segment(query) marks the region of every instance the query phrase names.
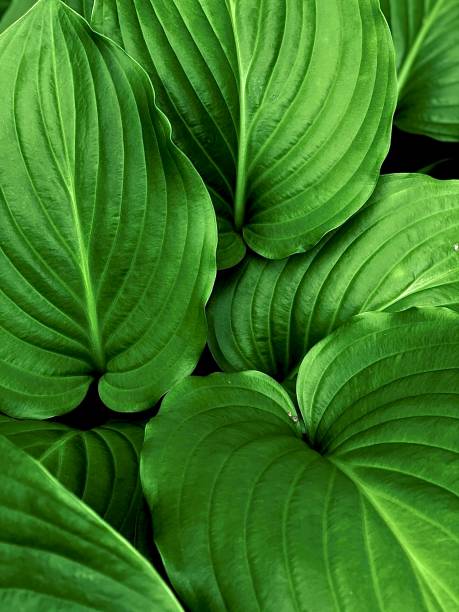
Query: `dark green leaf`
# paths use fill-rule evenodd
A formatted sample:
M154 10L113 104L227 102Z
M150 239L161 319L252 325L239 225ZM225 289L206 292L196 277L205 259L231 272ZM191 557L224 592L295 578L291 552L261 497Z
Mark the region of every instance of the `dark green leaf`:
M27 612L69 610L75 611L98 610L109 612L157 611L178 612L181 608L167 587L149 563L144 559L118 534L52 477L36 462L0 435L0 452L3 460L0 474L0 610Z
M386 16L392 31L396 50L399 85L399 99L396 120L397 125L404 130L447 141L459 141L459 4L457 0L381 0L381 7Z
M37 0L14 0L6 3L8 8L0 22L0 33L22 16L29 10L30 10ZM93 6L93 0L64 0L66 4L83 16L89 21L90 19Z
M153 89L144 71L117 46L93 32L82 18L58 0L41 0L29 13L0 36L0 105L3 114L0 124L0 217L2 232L0 319L0 383L3 411L12 416L42 418L69 411L82 400L93 377L100 376L99 391L102 399L112 410L137 411L153 405L175 382L193 370L205 343L206 330L204 308L215 277L216 232L213 210L202 181L189 162L171 142L169 126L154 105Z
M136 2L121 0L96 0L92 17L94 27L121 43L146 69L153 80L159 104L171 120L175 139L198 168L212 194L220 226L219 267L230 267L242 259L246 245L267 258L277 258L304 251L318 242L326 232L340 225L366 202L375 185L381 163L387 152L396 94L392 43L377 0L285 0L147 0Z
M111 422L103 426L88 430L74 429L63 424L46 421L16 420L0 415L0 433L40 462L57 480L94 510L115 529L142 551L146 550L146 541L150 519L146 517L144 500L139 478L139 461L144 435L144 425L135 423Z
M150 422L142 462L142 481L153 512L156 537L172 582L191 610L200 612L226 610L370 612L456 610L459 605L459 520L459 316L446 308L393 314L374 313L359 316L317 345L302 362L297 391L311 446L304 441L289 398L279 385L261 373L217 374L204 379L190 378L174 388L166 398L157 417Z
M422 175L393 175L383 177L369 204L345 226L329 237L309 254L293 256L282 261L270 262L251 255L232 275L219 278L209 310L210 346L214 356L221 368L227 371L260 370L282 380L295 370L308 348L354 315L366 311L401 311L413 306L459 306L459 251L454 250L459 241L459 181L438 181Z
M9 6L10 4L10 0L0 0L0 18L3 15ZM1 20L0 23L1 25Z

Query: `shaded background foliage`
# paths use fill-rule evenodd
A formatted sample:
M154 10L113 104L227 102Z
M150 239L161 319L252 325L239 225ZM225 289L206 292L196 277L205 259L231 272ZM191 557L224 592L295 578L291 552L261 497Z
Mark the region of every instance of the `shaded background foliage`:
M459 143L453 142L441 142L425 136L407 133L402 131L394 125L390 150L382 168L381 174L412 172L418 172L434 164L434 167L427 172L432 176L439 179L459 179Z

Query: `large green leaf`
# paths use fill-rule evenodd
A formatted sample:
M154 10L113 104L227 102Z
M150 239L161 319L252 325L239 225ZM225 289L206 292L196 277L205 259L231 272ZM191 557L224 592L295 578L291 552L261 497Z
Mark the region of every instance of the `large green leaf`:
M131 612L135 611L156 612L178 612L181 607L151 565L144 559L118 534L52 477L36 462L0 435L0 453L3 461L0 476L0 610L27 612L69 610L75 611L98 610L109 612Z
M215 277L216 230L212 205L201 180L189 162L171 142L169 125L155 107L152 86L143 70L116 45L93 32L82 18L58 0L41 0L21 19L0 36L0 106L3 112L0 126L0 217L1 226L0 369L1 409L14 417L46 417L69 411L82 400L93 377L100 376L99 391L104 402L114 410L135 411L149 407L181 377L191 372L205 343L206 329L204 308Z
M459 240L459 181L438 181L422 175L389 175L382 178L370 202L345 226L325 240L309 254L293 256L282 261L270 262L254 256L249 256L237 270L219 279L209 310L210 344L214 356L221 368L227 371L260 370L281 381L295 370L308 348L358 312L387 310L398 311L414 306L459 306L459 253L454 249Z
M457 0L381 0L381 7L385 14L391 28L396 50L399 85L399 98L396 120L397 125L404 130L429 136L437 139L449 141L459 141L459 4Z
M115 529L142 551L148 551L146 540L148 536L150 519L147 513L139 477L139 461L144 435L144 425L135 423L110 422L105 425L88 430L75 429L60 423L46 421L16 420L0 415L0 433L40 462L57 480L94 510Z
M8 7L0 22L0 33L4 30L27 12L35 4L37 0L13 0L7 3ZM79 13L84 16L86 20L90 20L93 4L93 0L64 0L66 4Z
M219 267L230 267L242 259L246 245L264 257L277 258L307 250L361 207L373 190L381 163L388 149L391 122L396 100L394 65L392 43L377 0L263 0L96 0L92 17L94 27L121 43L147 70L153 81L159 105L171 120L175 139L195 164L211 191L219 220Z
M172 583L192 611L236 610L349 612L452 611L459 607L459 423L459 316L445 308L395 314L373 313L358 316L316 346L303 361L297 386L309 445L303 437L287 392L265 375L253 372L186 379L166 396L158 417L150 421L142 462L142 481L152 509L156 536Z

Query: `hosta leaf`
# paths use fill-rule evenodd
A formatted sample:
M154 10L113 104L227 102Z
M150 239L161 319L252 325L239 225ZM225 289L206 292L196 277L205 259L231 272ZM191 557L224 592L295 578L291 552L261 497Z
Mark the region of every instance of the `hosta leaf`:
M265 375L253 372L187 379L172 390L147 428L147 440L142 457L142 481L153 512L155 532L171 581L191 610L340 611L352 612L416 610L455 610L459 604L457 569L459 562L459 316L445 308L396 314L372 313L360 316L317 345L303 361L297 388L307 435L314 445L307 444L293 418L293 406L281 387Z
M60 423L46 421L16 420L0 415L0 433L40 462L57 480L94 510L115 529L140 549L146 550L145 538L150 520L147 514L139 478L139 461L144 435L144 425L135 423L110 422L105 425L88 430L75 429Z
M178 612L181 607L151 565L144 559L121 537L84 504L62 486L36 462L0 435L0 452L3 460L0 474L0 609L25 612L65 610L102 610L108 612L130 612L134 610Z
M265 0L143 0L128 2L121 0L96 0L92 17L94 27L121 43L146 69L153 80L159 105L172 122L174 138L197 166L213 197L220 228L219 267L230 267L242 259L246 245L264 257L277 258L307 250L361 207L373 190L382 161L388 149L390 126L396 98L392 43L377 0Z
M4 30L27 12L35 4L37 0L13 0L7 3L8 8L0 22L0 32ZM89 21L90 19L93 6L93 0L65 0L65 3L83 16Z
M385 14L392 31L396 50L399 82L399 99L395 122L401 129L448 141L459 141L459 3L455 0L381 0L381 7Z
M137 411L148 407L195 366L206 339L204 307L214 281L216 237L214 214L205 187L187 159L171 144L168 124L155 108L151 84L142 69L113 43L91 31L82 18L58 0L42 0L0 37L0 105L2 109L0 163L1 276L0 319L0 383L3 411L15 417L48 417L71 410L82 400L93 377L100 376L99 392L103 401L115 411Z
M238 269L219 279L209 310L210 344L213 354L221 368L227 371L260 370L282 380L295 370L308 348L358 312L386 310L399 311L414 306L459 306L459 253L454 249L459 240L459 181L438 181L422 175L389 175L382 178L368 205L349 222L308 254L293 256L282 261L270 262L254 256L248 257Z

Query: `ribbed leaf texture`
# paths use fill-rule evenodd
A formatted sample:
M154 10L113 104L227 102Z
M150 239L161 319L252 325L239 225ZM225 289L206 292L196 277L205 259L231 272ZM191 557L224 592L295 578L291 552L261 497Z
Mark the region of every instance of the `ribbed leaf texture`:
M150 537L150 521L140 483L139 473L140 455L144 437L144 425L135 423L113 422L88 430L75 429L60 423L47 421L17 420L4 416L0 416L0 433L37 460L62 484L90 507L143 553L148 555L148 541Z
M0 125L0 219L2 231L0 318L0 384L3 412L22 418L48 417L71 410L82 400L91 381L97 376L102 400L113 410L138 411L153 405L175 382L193 370L205 343L206 329L204 308L215 277L216 228L212 206L204 185L191 164L171 142L169 125L156 108L152 86L143 70L116 45L93 32L82 18L59 0L42 0L0 37L0 105L3 110Z
M208 310L210 333L209 343L213 354L221 368L226 371L260 370L280 380L293 377L307 349L356 314L367 311L400 311L415 306L459 306L459 225L459 181L438 181L423 175L383 175L368 205L343 227L328 237L314 251L272 263L252 255L230 274L219 278Z
M159 104L171 121L175 140L195 164L212 194L220 229L218 263L221 268L231 267L242 259L247 246L264 257L278 258L306 250L318 242L325 233L341 224L365 203L374 187L389 144L391 121L396 101L393 46L377 0L153 0L96 0L92 17L93 27L118 41L151 75Z
M150 612L179 612L181 608L168 588L150 564L144 559L117 533L105 523L91 510L60 484L38 463L0 435L0 451L3 463L0 475L0 609L30 612L41 610L69 610L80 612L96 609L107 612L131 612L135 610Z
M33 7L37 0L12 0L5 3L5 8L8 7L0 21L0 33L25 14L29 10ZM87 19L89 22L93 6L93 0L63 0L67 5Z
M187 379L168 394L158 417L150 421L142 462L142 481L152 509L156 538L173 584L191 610L198 612L228 610L368 612L374 610L456 611L459 600L457 569L459 562L459 420L459 316L448 309L437 308L396 314L374 313L361 315L318 344L302 361L297 389L303 424L285 390L266 375L250 372Z
M459 3L455 0L381 0L381 7L385 14L391 29L396 50L399 82L399 98L396 116L396 123L401 129L446 141L459 141Z

